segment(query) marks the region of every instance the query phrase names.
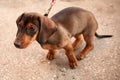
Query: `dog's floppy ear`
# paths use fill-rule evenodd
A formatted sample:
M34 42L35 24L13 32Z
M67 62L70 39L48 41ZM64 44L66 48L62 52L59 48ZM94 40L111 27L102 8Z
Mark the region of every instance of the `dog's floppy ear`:
M17 25L21 20L25 13L23 13L17 18L16 23Z
M38 39L37 40L41 45L45 43L54 31L55 31L56 27L55 23L50 19L46 17L42 16L41 16L37 19L39 19L39 28Z

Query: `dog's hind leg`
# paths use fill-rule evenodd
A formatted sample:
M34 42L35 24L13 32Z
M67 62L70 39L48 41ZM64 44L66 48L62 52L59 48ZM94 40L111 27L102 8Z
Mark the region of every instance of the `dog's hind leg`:
M74 49L74 50L82 43L83 39L82 35L81 34L77 34L75 37L76 40L75 40L72 45Z
M82 52L77 55L76 58L79 60L83 59L84 58L85 58L89 51L91 51L94 47L94 34L96 33L91 32L93 33L85 33L87 32L83 33L83 36L86 43L86 45Z

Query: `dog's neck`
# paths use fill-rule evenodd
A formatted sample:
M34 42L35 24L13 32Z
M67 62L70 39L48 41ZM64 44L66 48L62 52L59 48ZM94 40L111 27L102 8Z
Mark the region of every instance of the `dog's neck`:
M56 28L56 25L54 21L49 18L44 16L43 21L43 23L46 23L44 24L50 28Z
M42 45L46 43L47 43L48 39L57 31L57 27L56 23L52 20L44 16L42 18L41 26L41 30L39 35L41 35L37 37L39 37L38 40L39 38L38 42Z

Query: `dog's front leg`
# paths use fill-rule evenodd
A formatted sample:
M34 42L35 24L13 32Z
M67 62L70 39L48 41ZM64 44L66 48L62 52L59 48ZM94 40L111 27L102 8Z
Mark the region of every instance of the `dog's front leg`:
M55 56L56 50L52 49L50 49L47 55L47 59L52 60L53 60Z
M64 47L64 48L66 52L66 56L67 55L69 61L69 65L71 68L75 68L78 64L78 63L73 51L74 51L73 48L72 44L68 44L68 45Z

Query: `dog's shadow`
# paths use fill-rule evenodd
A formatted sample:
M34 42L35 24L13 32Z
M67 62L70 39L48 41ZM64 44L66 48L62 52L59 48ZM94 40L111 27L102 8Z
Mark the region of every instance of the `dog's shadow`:
M74 51L75 55L76 55L81 52L84 48L85 46L85 42L83 42L84 43L80 43L82 44L77 47L77 49L76 47Z
M65 54L65 50L61 49L60 51L59 49L56 55L56 57L54 61L54 62L58 67L63 68L69 68L69 65L67 56ZM77 47L74 51L75 55L76 55L82 51L84 47L84 43L83 43Z

